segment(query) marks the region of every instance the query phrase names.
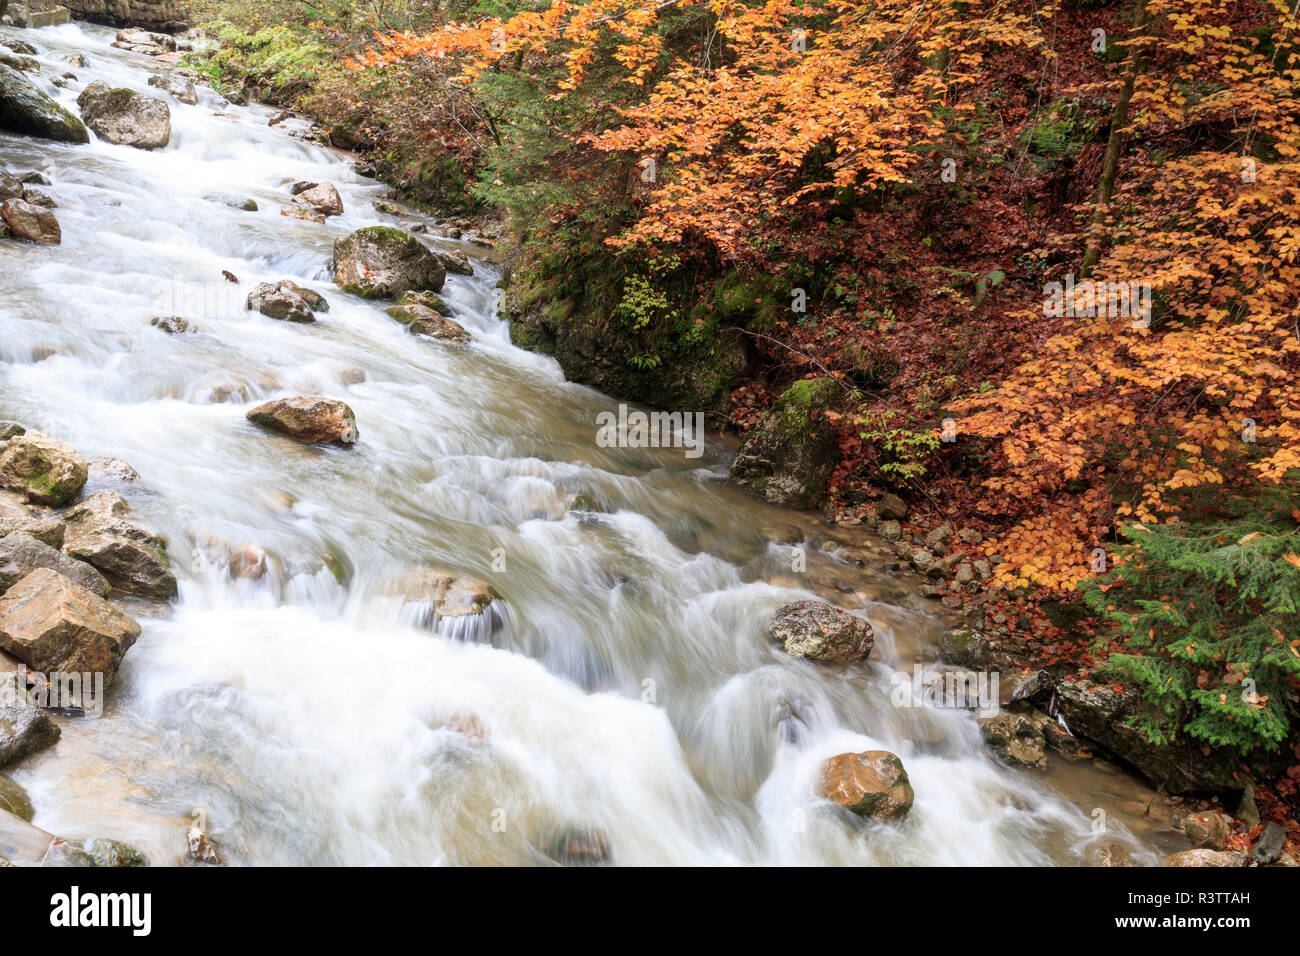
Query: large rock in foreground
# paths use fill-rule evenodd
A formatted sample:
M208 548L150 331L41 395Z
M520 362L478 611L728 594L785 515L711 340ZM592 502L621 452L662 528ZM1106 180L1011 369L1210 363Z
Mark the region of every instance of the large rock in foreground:
M15 70L0 64L0 128L11 132L73 143L87 143L90 136L82 122Z
M874 631L869 623L843 610L824 603L810 600L785 605L777 613L769 627L770 636L791 655L826 662L855 662L866 658L874 646Z
M823 767L819 790L819 795L863 817L878 820L900 819L908 813L914 801L914 793L901 760L893 753L881 749L859 753L846 753L830 758Z
M412 236L395 229L376 226L358 230L334 243L335 282L342 290L368 298L391 298L404 291L440 290L445 282L446 270L436 256Z
M812 508L822 499L837 456L837 434L825 414L840 397L840 388L832 378L798 381L782 394L773 408L740 448L730 470L732 480L772 503L799 508Z
M18 492L35 504L60 506L72 500L84 488L88 475L86 462L71 447L35 432L28 432L10 438L0 446L0 486Z
M127 521L131 506L115 491L101 491L65 512L67 553L99 571L114 588L159 601L169 600L178 594L178 585L168 559L165 540Z
M346 403L337 400L309 397L294 397L267 402L248 412L246 418L253 423L289 436L305 443L350 445L356 442L359 436L354 413Z
M1139 729L1130 725L1129 720L1143 712L1144 703L1140 694L1129 687L1116 691L1113 686L1084 680L1069 681L1059 680L1055 688L1058 709L1072 734L1095 741L1138 770L1156 786L1174 794L1210 790L1242 790L1244 783L1234 778L1232 762L1216 752L1207 757L1196 748L1181 744L1156 744Z
M50 569L38 569L19 581L0 600L0 647L39 672L103 673L105 686L111 683L125 653L135 642L141 631L140 625L114 605Z
M80 95L77 101L87 126L107 142L144 149L156 149L167 146L171 133L170 110L165 100L125 88L111 88L100 80L89 85Z

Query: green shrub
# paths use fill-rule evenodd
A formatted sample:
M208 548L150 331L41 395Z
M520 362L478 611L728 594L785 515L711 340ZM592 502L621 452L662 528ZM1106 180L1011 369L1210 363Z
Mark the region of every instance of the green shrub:
M1300 536L1258 519L1197 526L1126 526L1121 530L1126 542L1113 569L1082 588L1088 605L1118 630L1125 650L1111 655L1103 672L1139 687L1149 707L1135 724L1159 744L1185 736L1243 756L1254 751L1272 752L1293 735L1300 671Z

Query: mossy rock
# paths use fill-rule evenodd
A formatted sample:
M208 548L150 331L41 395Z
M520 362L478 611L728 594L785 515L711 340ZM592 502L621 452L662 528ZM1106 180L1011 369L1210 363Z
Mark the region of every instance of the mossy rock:
M34 815L34 810L26 791L18 784L7 776L0 774L0 809L13 814L26 821L31 821Z
M822 499L838 456L837 436L825 413L841 399L842 391L838 383L829 377L796 382L782 394L762 422L747 438L733 462L730 474L733 481L751 490L771 503L800 508L814 508Z

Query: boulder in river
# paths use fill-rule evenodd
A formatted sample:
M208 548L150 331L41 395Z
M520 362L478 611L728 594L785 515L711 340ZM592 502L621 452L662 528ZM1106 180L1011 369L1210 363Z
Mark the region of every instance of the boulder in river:
M1275 821L1269 821L1264 826L1252 850L1251 857L1252 861L1261 866L1274 863L1280 859L1284 847L1287 841L1287 831L1282 825Z
M358 431L354 413L346 403L337 400L313 397L294 397L269 401L251 410L246 417L253 423L306 443L350 445L358 440Z
M96 81L83 90L77 101L86 125L106 142L149 150L164 147L169 143L171 131L170 109L164 100L126 88L111 88L103 81Z
M60 506L75 498L85 485L88 475L86 462L71 447L35 432L28 432L23 435L12 437L0 445L0 486L21 493L31 502L45 505Z
M1166 867L1238 867L1245 866L1247 859L1245 854L1235 851L1217 851L1203 848L1186 850L1166 856L1161 864Z
M986 668L991 660L992 648L988 639L980 632L970 627L952 627L943 633L938 640L938 645L941 656L947 663L959 666L977 668Z
M324 224L326 217L322 214L308 208L300 206L286 206L281 208L280 215L288 217L318 224Z
M874 645L874 633L871 625L866 621L846 611L821 602L809 600L792 603L781 607L769 626L769 636L793 656L826 662L855 662L867 658Z
M11 765L54 744L60 738L60 730L50 717L38 707L27 692L25 681L20 678L16 665L0 652L0 768Z
M165 34L153 32L138 28L127 28L118 31L112 46L117 48L151 56L177 51L177 42L175 38Z
M274 319L306 324L316 322L315 316L303 296L283 282L275 284L262 282L248 296L246 304L247 309L255 311Z
M25 185L21 180L4 169L0 169L0 202L10 199L22 199L24 195Z
M23 532L15 532L0 538L0 595L5 593L32 572L42 568L53 570L103 598L111 592L109 582L93 567Z
M114 868L149 866L147 860L143 853L128 845L119 841L107 838L95 838L84 843L84 849L92 861L92 866Z
M607 863L609 859L608 839L603 831L590 827L570 827L555 834L547 840L547 855L555 861L568 866L597 866Z
M169 93L182 103L194 106L198 101L197 90L192 80L182 74L172 71L151 76L148 80L148 85L162 90Z
M324 182L312 186L296 194L294 202L310 209L326 217L341 215L344 210L342 201L337 189L332 183Z
M159 601L171 600L179 591L166 552L166 543L162 538L129 522L130 506L119 493L105 490L90 496L63 514L66 524L66 550L69 555L95 568L114 588Z
M910 811L914 800L914 792L901 760L893 753L881 749L858 753L844 753L831 758L823 765L818 794L862 817L877 820L901 819Z
M22 199L8 199L0 204L0 218L8 228L13 237L42 244L61 244L61 229L57 219L53 212L41 205Z
M1234 828L1234 823L1231 817L1221 811L1206 811L1187 816L1183 821L1184 832L1195 848L1207 848L1215 850L1223 850Z
M497 598L487 582L435 568L417 568L409 571L400 576L390 590L395 591L409 601L432 604L440 618L479 614Z
M34 815L34 809L25 790L9 777L0 773L0 810L14 815L29 822Z
M0 597L0 648L39 672L103 673L105 686L111 683L125 653L135 642L141 631L140 625L114 605L53 570L42 568L30 573Z
M439 292L445 282L446 270L436 256L411 235L388 227L373 226L360 229L334 242L335 282L342 290L368 298L391 298L407 290Z
M439 252L435 253L448 273L469 276L473 276L473 269L465 252L458 250L448 252Z
M288 279L283 279L274 284L299 296L313 312L329 312L329 304L323 295L310 289L303 287Z
M1128 722L1145 711L1145 704L1139 692L1131 688L1083 680L1068 681L1061 678L1055 685L1057 708L1072 733L1100 744L1124 762L1136 768L1156 786L1174 794L1203 790L1241 790L1244 784L1233 775L1234 765L1221 753L1213 750L1209 756L1183 742L1156 745L1143 731Z
M34 73L39 72L40 66L37 60L31 57L10 53L0 49L0 65L5 65L17 71Z
M20 495L7 491L0 491L0 539L15 532L25 533L54 549L62 549L65 533L64 523L56 518L42 513L27 505Z
M35 86L32 82L16 71L0 64L0 129L21 134L74 143L87 143L90 135L80 120Z
M197 331L197 327L181 316L154 316L150 321L150 325L169 335L180 335Z
M832 378L799 381L786 390L741 447L731 467L730 476L736 483L751 490L771 503L800 508L812 508L822 499L837 457L837 433L825 414L841 396L840 387Z
M398 295L395 301L397 305L420 305L432 310L441 316L446 317L453 315L454 311L452 307L444 298L433 292L427 291L407 291Z
M470 337L467 331L458 323L442 316L430 308L420 305L395 305L386 310L387 314L404 324L410 333L457 344L467 343Z
M979 718L978 722L982 738L998 757L1010 765L1037 770L1046 770L1048 766L1046 754L1047 735L1054 725L1050 717L1035 710L1019 710L1013 711L1003 710L992 716Z

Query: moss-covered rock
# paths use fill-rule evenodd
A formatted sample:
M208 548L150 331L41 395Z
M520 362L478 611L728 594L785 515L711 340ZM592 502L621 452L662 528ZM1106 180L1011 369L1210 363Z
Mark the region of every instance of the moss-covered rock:
M904 818L914 803L914 792L900 758L888 751L874 750L861 753L847 753L834 756L824 764L818 794L861 817L884 821Z
M629 277L612 269L591 267L590 274L576 277L550 271L561 267L531 261L523 265L506 262L510 280L501 315L510 321L511 340L517 346L555 356L568 379L592 386L615 397L660 408L725 411L732 388L749 363L743 336L712 317L708 320L679 306L692 295L682 277L648 279L637 273Z
M45 505L60 506L72 500L84 488L88 475L87 464L71 447L35 432L28 432L11 438L0 447L0 486L23 494L32 503Z
M840 398L840 388L832 378L798 381L783 393L763 421L745 441L732 465L730 478L772 503L802 508L815 507L822 499L837 457L836 433L825 414Z
M445 281L446 269L434 254L411 235L396 229L380 226L371 226L356 231L334 243L335 282L343 291L374 299L391 298L405 291L440 291Z
M44 93L18 72L0 64L0 128L12 132L72 143L85 143L89 141L88 131L80 120Z

